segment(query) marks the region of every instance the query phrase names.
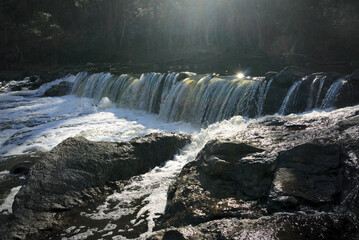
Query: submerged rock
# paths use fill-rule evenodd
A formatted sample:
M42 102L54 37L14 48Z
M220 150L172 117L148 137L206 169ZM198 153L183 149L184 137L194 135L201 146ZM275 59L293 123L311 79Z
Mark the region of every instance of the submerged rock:
M156 230L148 239L357 239L359 235L358 227L359 207L359 165L358 161L359 151L359 113L349 108L345 115L337 111L330 114L285 117L271 117L249 124L247 128L239 132L235 138L227 139L219 139L209 142L198 155L195 161L188 163L183 169L176 181L169 189L166 213L158 219ZM287 126L306 126L291 128Z
M42 231L41 238L46 238L45 232L61 227L66 212L76 207L84 206L89 202L103 195L103 187L114 181L128 179L133 176L145 173L150 169L170 159L183 147L189 142L189 136L174 134L154 134L137 138L127 142L92 142L82 138L69 138L58 145L40 161L31 168L27 183L16 196L13 206L13 220L3 228L3 239L24 239L29 236L37 236Z

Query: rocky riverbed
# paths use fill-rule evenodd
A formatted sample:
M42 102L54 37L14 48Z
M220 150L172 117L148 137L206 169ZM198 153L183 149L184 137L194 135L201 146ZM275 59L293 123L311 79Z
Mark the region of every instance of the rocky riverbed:
M209 142L198 155L195 161L188 163L183 169L176 181L169 189L167 208L164 215L159 219L156 227L159 231L154 233L150 239L358 239L358 197L359 111L353 109L343 115L339 110L330 115L326 114L296 116L292 115L285 119L281 117L268 117L248 125L246 129L239 131L235 138L219 139Z
M228 138L219 138L209 141L199 153L194 161L188 163L168 190L166 211L156 222L155 231L148 239L356 239L358 235L358 201L359 107L351 107L330 112L315 112L301 115L279 116L272 116L250 121L245 128L238 130L235 136ZM68 138L39 160L30 170L26 184L16 196L8 224L4 224L2 228L4 239L45 239L57 233L72 221L73 213L86 205L100 201L114 190L119 191L127 184L124 180L144 172L170 158L189 141L189 137L173 134L154 134L119 143L92 142L82 138ZM24 165L19 161L12 171L24 171L28 165Z
M117 76L105 73L71 75L44 85L38 90L25 90L39 80L27 78L19 83L11 82L3 88L1 115L3 120L0 171L0 211L1 235L5 239L119 238L182 239L358 239L358 194L359 114L358 97L358 72L344 76L334 73L310 73L290 66L279 73L268 73L265 77L238 79L234 76L194 75L189 73L143 74L139 79L126 75ZM129 100L133 109L141 109L147 112L117 108L124 102L116 102L117 94L127 92L122 100ZM183 119L190 122L204 124L201 129L182 122L167 123L172 119ZM73 88L83 90L82 97L66 96ZM236 115L237 110L246 111L251 119ZM219 111L226 113L220 119L215 113ZM218 120L212 124L205 119ZM184 133L155 133L162 131ZM22 91L13 88L20 85ZM334 111L334 107L346 107ZM260 117L264 114L275 114L270 116ZM232 89L228 95L226 89Z
M65 224L72 209L85 206L87 204L103 197L112 186L116 186L116 181L127 180L133 176L141 174L171 158L191 140L189 136L173 134L152 134L147 136L134 139L128 142L113 143L109 142L91 142L83 138L70 138L64 141L47 154L41 160L31 167L26 185L22 187L16 196L13 206L13 213L8 223L3 225L1 231L2 239L23 239L27 238L42 239L47 239L49 232L59 229Z

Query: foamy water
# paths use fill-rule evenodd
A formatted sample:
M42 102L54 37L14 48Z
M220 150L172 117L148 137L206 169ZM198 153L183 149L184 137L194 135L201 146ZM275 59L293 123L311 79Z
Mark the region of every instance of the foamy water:
M106 102L97 106L94 105L91 99L82 98L77 98L73 96L68 96L60 98L39 98L32 95L25 97L12 94L2 94L0 97L1 106L7 106L0 109L0 120L1 124L0 141L0 156L14 155L28 153L33 153L37 151L48 151L68 137L78 136L82 136L94 141L127 141L137 136L141 136L153 132L179 132L188 133L199 130L187 123L167 123L159 119L157 115L151 114L141 111L135 111L124 109L111 108L111 104Z
M172 132L192 134L192 143L188 145L173 159L143 175L133 178L131 183L121 192L110 196L94 210L82 213L82 218L88 218L88 221L100 221L106 223L104 228L95 230L90 226L74 226L73 231L64 232L69 239L83 239L91 235L101 236L110 232L119 239L127 236L142 237L151 232L154 226L154 219L164 212L166 201L166 196L169 185L187 162L194 160L196 155L208 140L221 136L227 137L234 135L233 129L238 129L245 126L246 121L241 117L236 117L230 120L213 124L204 130L182 122L167 123L160 119L158 115L151 114L141 111L116 108L107 98L102 99L99 104L95 105L92 99L84 98L77 98L73 96L41 98L37 96L47 90L44 86L40 91L25 91L14 93L4 93L0 95L0 118L2 130L0 134L1 156L7 156L28 153L35 153L39 151L48 151L68 137L81 136L94 141L126 141L136 137L155 132ZM115 229L107 227L113 222L125 222L124 226L117 224Z
M157 217L165 212L167 189L185 164L193 160L208 141L220 137L233 137L237 132L246 128L248 124L258 120L252 120L248 121L240 116L212 124L203 130L188 123L178 122L169 123L161 120L159 116L142 111L117 108L108 98L103 98L99 101L87 98L78 98L74 96L56 97L37 97L42 94L52 85L59 83L63 78L47 85L36 91L6 92L0 94L0 157L44 151L49 151L68 137L81 136L94 141L125 141L154 132L168 132L187 133L192 135L192 143L183 148L173 159L143 175L134 177L124 190L111 195L103 202L92 208L82 212L78 224L71 227L59 235L64 239L137 239L143 239L152 231ZM330 116L334 114L339 118L350 115L353 111L357 111L359 107L354 107L332 112L318 111L302 114L309 119L318 116ZM0 207L5 213L10 213L12 201L20 187L13 189ZM294 120L300 116L294 114L281 118L288 118ZM75 76L69 75L66 80L74 82ZM0 174L8 174L8 172L1 172Z
M15 196L19 191L21 187L22 186L19 186L12 189L11 190L8 196L5 198L0 206L0 214L3 214L8 215L12 213L12 205L14 201Z
M238 116L228 120L213 124L197 133L194 133L192 137L192 143L187 145L173 160L167 161L164 166L158 167L147 173L132 179L132 183L125 187L124 191L112 194L102 205L98 206L96 210L92 212L83 212L82 215L94 220L104 220L121 222L122 217L126 219L131 216L131 221L126 224L124 229L117 229L119 233L130 233L141 225L145 225L146 231L139 236L144 239L147 234L151 232L154 226L154 219L164 212L166 204L167 191L169 186L185 164L194 159L199 152L209 140L219 137L230 137L234 135L233 129L240 130L246 127L246 122L243 118Z

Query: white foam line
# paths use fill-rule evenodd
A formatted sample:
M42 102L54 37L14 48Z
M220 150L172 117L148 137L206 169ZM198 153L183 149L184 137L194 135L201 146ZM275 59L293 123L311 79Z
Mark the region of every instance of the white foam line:
M14 201L14 199L16 195L19 191L22 186L17 186L19 187L12 188L10 193L5 199L3 203L0 207L0 213L3 214L8 215L12 213L12 205Z

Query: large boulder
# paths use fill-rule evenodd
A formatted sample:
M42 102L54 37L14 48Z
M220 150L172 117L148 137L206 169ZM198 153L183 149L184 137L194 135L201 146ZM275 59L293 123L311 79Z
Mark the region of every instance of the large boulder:
M355 70L351 75L346 77L346 81L344 83L342 90L341 90L337 100L336 107L340 108L348 106L351 106L359 104L359 70Z
M31 168L28 179L27 184L21 188L15 199L13 206L14 219L8 225L4 226L3 239L24 239L30 235L38 236L39 231L45 232L63 225L64 214L75 207L80 207L97 198L102 196L104 187L114 181L128 179L133 176L145 173L150 169L170 159L183 147L189 142L189 136L174 134L152 134L147 136L136 138L128 142L92 142L82 138L69 138L58 145L40 161ZM42 234L42 238L47 237Z
M270 195L269 193L270 203L269 208L274 208L282 210L288 208L295 208L301 201L312 204L333 203L338 204L339 199L342 188L342 180L343 176L342 161L344 157L339 145L333 144L324 145L311 143L306 143L279 153L277 169L273 180Z
M238 141L234 139L218 139L208 143L198 155L196 160L186 165L175 183L170 188L168 194L168 204L165 215L159 221L159 226L174 226L178 227L190 224L198 224L202 222L226 216L237 216L258 217L258 202L269 190L275 169L275 157L264 150ZM268 158L263 156L268 154Z
M235 138L214 140L208 143L193 162L188 163L169 190L167 208L163 216L159 217L155 231L148 239L349 239L357 239L359 235L358 225L359 209L359 166L358 162L359 150L359 112L354 107L344 110L321 115L295 116L285 118L277 117L269 117L249 124L246 129L241 130Z
M62 81L57 85L55 85L50 88L46 91L45 90L44 96L49 97L55 97L67 95L71 92L73 85L74 84L66 81Z

